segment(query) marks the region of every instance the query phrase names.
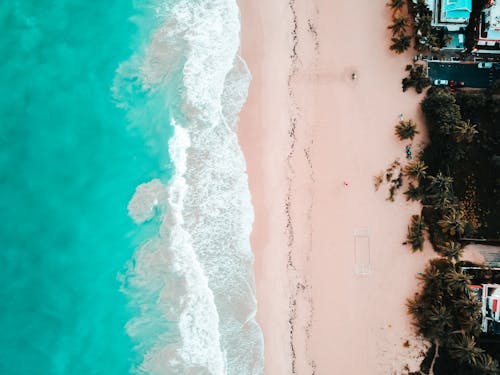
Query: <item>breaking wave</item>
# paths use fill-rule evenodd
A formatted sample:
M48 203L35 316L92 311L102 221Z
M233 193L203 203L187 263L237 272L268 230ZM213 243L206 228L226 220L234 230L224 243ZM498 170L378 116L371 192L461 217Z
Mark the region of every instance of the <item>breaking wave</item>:
M249 242L253 218L245 162L236 135L237 116L246 98L250 76L246 66L239 56L239 11L235 0L176 0L156 5L155 12L159 25L153 32L150 43L140 55L136 55L118 69L114 90L118 102L129 111L134 111L126 105L132 87L137 87L150 98L160 98L158 112L164 116L162 123L171 129L168 145L172 177L160 176L139 186L129 204L129 214L134 221L149 228L148 236L137 249L123 279L123 289L138 313L127 325L127 332L136 342L136 348L143 356L143 361L135 370L138 374L229 375L263 374L263 343L261 331L255 320L256 306L253 270L253 257ZM155 137L155 128L145 124L150 137Z

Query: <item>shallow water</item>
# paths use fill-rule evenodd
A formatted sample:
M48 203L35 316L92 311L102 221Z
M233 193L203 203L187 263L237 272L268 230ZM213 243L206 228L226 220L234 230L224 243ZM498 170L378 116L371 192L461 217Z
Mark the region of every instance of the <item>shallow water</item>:
M244 64L237 58L239 23L237 6L233 0L184 0L92 3L80 0L11 1L0 4L0 24L10 31L0 40L2 84L0 88L1 194L0 260L3 265L0 320L0 374L125 374L131 371L148 374L257 374L262 372L262 337L254 319L255 309L251 253L248 238L253 217L243 160L234 129L236 116L246 96L249 75Z
M134 251L134 225L127 215L127 204L137 184L166 171L162 166L162 155L152 146L147 146L147 137L139 126L132 127L126 112L115 105L111 92L116 66L130 55L132 46L139 42L137 27L127 19L138 12L130 3L120 1L96 2L91 7L83 0L61 1L11 1L0 4L0 18L3 29L10 30L0 40L2 84L0 88L1 195L0 260L3 267L0 275L2 308L0 314L0 374L124 374L139 357L135 355L132 344L123 327L131 317L126 298L119 290L120 284L117 278Z

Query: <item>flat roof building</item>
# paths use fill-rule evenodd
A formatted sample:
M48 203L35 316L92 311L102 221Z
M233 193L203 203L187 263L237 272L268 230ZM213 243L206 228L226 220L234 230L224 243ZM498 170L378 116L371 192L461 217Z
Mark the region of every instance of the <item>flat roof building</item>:
M462 28L465 28L469 22L470 14L472 10L472 0L426 0L426 3L433 14L432 23L432 27L444 27L449 31L458 31Z
M440 21L444 23L468 23L471 11L472 11L472 0L441 0L441 6Z
M492 5L484 10L483 14L485 26L484 32L485 30L486 36L480 39L486 39L494 41L500 42L500 2L497 0L492 3Z
M479 37L477 43L477 48L475 52L482 54L500 54L500 0L490 0L488 6L483 11L481 15L481 21L479 27Z

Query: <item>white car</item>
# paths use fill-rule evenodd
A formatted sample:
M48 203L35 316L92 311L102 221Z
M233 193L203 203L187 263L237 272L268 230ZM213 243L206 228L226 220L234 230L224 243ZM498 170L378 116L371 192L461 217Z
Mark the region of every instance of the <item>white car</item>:
M478 68L483 69L491 69L493 66L494 65L490 62L482 62L478 63Z
M439 86L447 86L448 84L448 80L441 79L438 79L434 80L434 85Z

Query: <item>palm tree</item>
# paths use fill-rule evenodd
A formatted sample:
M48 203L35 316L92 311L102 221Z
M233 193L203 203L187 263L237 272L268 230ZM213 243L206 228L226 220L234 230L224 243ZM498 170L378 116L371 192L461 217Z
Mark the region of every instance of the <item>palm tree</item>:
M392 25L388 26L388 29L392 29L392 31L393 35L402 34L405 32L407 27L409 23L409 19L405 16L399 13L393 17L393 21Z
M413 5L415 13L419 15L419 17L431 13L431 12L425 0L418 0L416 1L418 2Z
M467 335L463 333L456 334L452 339L449 348L449 352L451 356L455 359L457 359L460 363L475 366L478 364L479 358L485 351L476 346L476 342L474 337Z
M423 14L418 17L418 21L416 23L415 27L418 31L421 37L429 37L432 29L432 14Z
M457 205L457 198L451 193L444 191L440 191L439 193L434 195L430 197L431 201L431 205L433 209L438 210L444 211L452 209L456 209Z
M392 37L391 40L394 43L389 48L399 54L403 53L404 52L410 47L411 37L412 36L406 35L405 35L401 33L396 37Z
M461 142L465 141L470 144L473 140L475 135L478 134L477 125L473 124L471 124L469 120L465 121L462 121L457 124L454 128L454 137L456 142Z
M438 210L448 210L457 206L457 198L453 192L453 178L449 176L445 176L441 171L435 176L429 176L428 179L430 182L427 188L427 193L425 196L425 204L430 204L433 209Z
M416 188L411 182L408 187L408 190L404 192L407 201L417 201L421 200L423 196L423 192L421 187L420 186L416 186Z
M388 6L394 11L399 10L401 10L404 4L404 0L391 0L391 2L386 4Z
M444 175L441 171L439 171L436 176L429 176L430 183L429 188L432 194L438 191L452 191L453 177Z
M499 372L498 362L493 358L489 355L485 353L482 353L478 355L476 362L477 363L476 368L482 372L480 373L487 375L492 374L490 375L498 374Z
M403 140L408 139L413 140L414 136L419 133L416 129L417 125L412 119L406 121L402 120L396 125L395 130L395 134L400 138L398 139Z
M425 283L429 289L441 289L442 285L443 277L445 271L451 267L451 263L446 259L434 259L430 261L426 269L421 278Z
M426 312L426 319L429 325L429 330L427 334L429 338L440 339L444 338L448 332L452 329L453 325L453 320L454 318L450 311L445 305L438 306L433 305Z
M409 77L405 77L403 80L403 91L406 91L407 88L413 86L417 93L421 93L424 88L428 87L431 83L430 79L426 76L426 70L424 70L424 66L420 64L414 65L407 65L405 70L409 72Z
M466 287L471 284L471 277L461 272L457 272L454 268L450 268L444 275L444 280L446 285L447 291L450 296L456 296L465 297Z
M461 235L465 232L465 228L468 223L464 220L464 216L463 212L459 209L451 208L438 222L438 224L441 228L443 233L448 233L452 236Z
M403 92L406 92L409 87L413 86L413 82L407 77L406 77L402 79L402 88Z
M424 161L418 160L413 160L408 163L404 169L404 171L407 177L419 181L426 177L427 173L428 166L426 165Z
M420 94L425 88L431 85L431 81L426 75L424 72L423 66L419 65L416 69L416 73L417 75L415 79L415 88L416 92Z
M454 299L453 303L455 310L455 315L457 319L458 323L460 327L466 334L474 336L479 336L481 332L480 315L481 317L481 307L479 303L468 296L464 294L463 297Z
M429 176L428 178L430 182L429 186L427 187L428 193L425 197L429 198L431 204L433 208L442 210L452 208L456 206L457 199L453 192L453 178L449 176L445 176L441 171L435 176Z
M453 241L448 241L443 244L444 245L439 245L437 246L440 253L444 256L452 261L458 261L461 256L463 252L463 246L459 242Z
M424 222L421 216L417 215L412 215L410 226L408 226L407 241L406 243L410 243L412 247L412 252L419 251L423 251L424 239L423 233L426 227Z

